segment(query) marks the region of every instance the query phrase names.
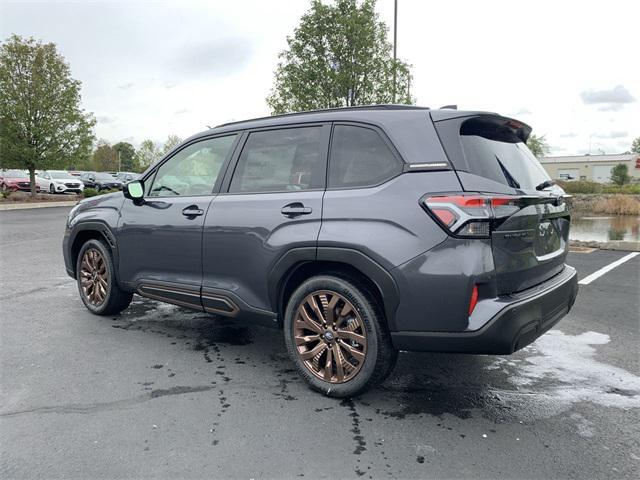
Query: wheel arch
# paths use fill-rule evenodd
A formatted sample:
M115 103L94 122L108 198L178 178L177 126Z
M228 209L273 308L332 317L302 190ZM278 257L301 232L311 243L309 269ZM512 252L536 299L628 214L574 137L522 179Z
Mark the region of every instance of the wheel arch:
M397 286L393 278L388 271L372 259L359 251L345 248L322 247L317 249L311 248L293 249L283 256L269 274L270 295L273 308L278 314L278 324L282 326L284 311L288 300L295 289L303 282L310 277L327 272L341 273L356 278L366 285L376 297L386 317L387 325L390 330L395 330L395 313L399 304L399 294Z
M70 253L71 267L73 269L74 279L77 274L76 270L77 266L77 259L83 244L89 240L94 239L103 241L112 253L114 262L116 269L115 275L117 280L117 265L118 263L117 248L115 237L108 226L100 222L83 222L75 227L69 243L70 247L69 252Z

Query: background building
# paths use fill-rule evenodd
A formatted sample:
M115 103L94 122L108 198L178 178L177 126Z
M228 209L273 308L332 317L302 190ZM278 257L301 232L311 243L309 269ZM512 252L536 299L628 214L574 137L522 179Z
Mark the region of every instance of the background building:
M634 154L618 154L614 155L595 155L563 156L543 157L539 160L552 179L568 181L584 180L602 183L607 183L611 181L610 178L612 168L618 164L625 164L628 168L628 174L631 176L632 182L640 182L640 155Z

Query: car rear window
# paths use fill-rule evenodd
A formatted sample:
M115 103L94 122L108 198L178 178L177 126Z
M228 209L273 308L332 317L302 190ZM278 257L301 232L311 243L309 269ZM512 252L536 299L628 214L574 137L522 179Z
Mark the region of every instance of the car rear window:
M524 140L530 130L524 124L500 117L475 117L467 120L454 119L436 123L436 127L443 143L443 146L456 170L462 170L494 181L519 190L536 190L534 188L550 178L537 159L525 144Z

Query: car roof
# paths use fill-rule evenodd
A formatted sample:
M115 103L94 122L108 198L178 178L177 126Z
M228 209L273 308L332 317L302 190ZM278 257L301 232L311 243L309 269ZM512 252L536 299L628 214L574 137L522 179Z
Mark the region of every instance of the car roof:
M446 160L445 156L433 125L435 121L468 116L483 115L499 115L493 112L458 110L450 108L432 110L427 107L411 105L391 105L383 104L308 111L256 118L222 124L191 136L175 148L180 149L187 143L201 138L220 134L240 132L244 130L325 122L353 122L367 124L381 128L389 137L395 145L404 161L408 163L419 163L424 161L427 150ZM172 155L173 150L167 154Z

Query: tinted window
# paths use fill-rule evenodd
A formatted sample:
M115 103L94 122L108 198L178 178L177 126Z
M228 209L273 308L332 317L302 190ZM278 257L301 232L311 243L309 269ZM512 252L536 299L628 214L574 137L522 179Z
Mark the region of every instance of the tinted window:
M322 127L304 127L250 133L237 164L230 187L230 192L261 192L294 191L304 190L323 187L324 181L324 159L321 153L321 137Z
M368 128L345 125L336 125L334 129L329 168L329 187L359 187L377 185L395 176L401 172L401 165L389 148L376 131Z
M547 173L523 141L528 133L520 122L499 117L483 116L463 121L459 127L454 121L439 122L436 126L443 141L443 145L456 170L462 170L494 181L515 189L535 191L536 186L549 179Z
M160 166L157 170L151 186L148 191L148 196L177 196L208 195L212 193L214 185L220 172L221 167L231 148L235 139L236 135L231 135L202 141L193 144L181 150Z

